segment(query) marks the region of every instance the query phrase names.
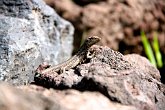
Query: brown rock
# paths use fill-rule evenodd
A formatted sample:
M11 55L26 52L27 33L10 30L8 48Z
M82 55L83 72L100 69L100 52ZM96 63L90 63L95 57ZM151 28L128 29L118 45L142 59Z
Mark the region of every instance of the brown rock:
M138 68L142 69L142 70L147 72L149 74L154 78L159 81L160 81L161 76L160 75L158 70L150 63L148 59L145 58L140 56L141 55L135 54L128 54L130 55L125 55L124 58L125 58L129 61L133 62L136 66Z
M158 21L154 21L150 24L151 26L151 30L158 30L159 26L159 22Z
M81 12L81 7L80 7L75 4L70 0L44 0L47 4L53 7L55 7L57 12L66 19L72 21L72 22L76 22L77 17L79 17Z
M133 33L131 28L128 27L124 28L125 37L126 36L133 36Z
M0 110L43 110L47 109L48 110L65 110L64 107L60 106L58 102L55 101L56 97L55 97L51 99L49 97L49 99L42 95L36 92L35 94L33 91L25 92L19 89L17 89L11 86L1 83L0 86L0 106ZM41 87L38 87L38 90L45 90Z
M147 23L151 23L154 19L153 15L150 13L148 11L144 17L144 19Z
M81 39L80 35L81 36L85 37L82 35L88 36L95 35L102 36L102 40L101 44L104 45L111 47L112 49L119 50L123 53L137 53L141 54L143 50L143 49L137 47L142 47L142 43L138 40L140 36L141 30L145 31L148 35L148 36L152 36L152 32L154 31L158 32L158 37L161 37L161 33L165 35L165 31L163 31L165 26L165 13L164 15L165 4L164 0L103 0L102 2L92 3L81 6L77 5L73 1L71 6L73 7L74 11L70 11L72 10L70 9L65 8L70 6L69 2L67 7L67 4L68 0L55 0L54 5L55 10L60 11L60 10L64 10L66 11L61 13L62 16L67 19L72 19L73 23L77 30L76 29L75 39ZM163 46L160 47L164 54L165 54L164 47L165 49L165 41ZM124 28L130 28L129 32ZM131 44L129 43L134 41L133 40L137 42ZM72 16L75 14L71 14L74 13L79 16ZM65 16L65 13L68 13L68 16ZM75 13L80 12L80 15ZM79 40L74 40L79 42L81 41ZM77 9L78 6L81 9ZM127 32L126 36L125 32ZM66 4L62 3L65 2Z
M97 92L79 92L75 90L71 90L61 91L50 89L46 89L38 86L32 85L19 87L15 88L11 86L1 83L0 86L0 93L1 91L0 98L0 110L47 110L93 110L91 109L98 110L117 110L115 109L122 110L139 110L132 106L127 106L117 103L115 103L109 100L104 96Z
M94 53L93 57L87 60L85 64L80 65L75 68L65 72L65 74L53 74L49 73L48 76L44 76L36 77L35 78L36 83L51 87L63 89L68 88L72 88L84 91L88 90L93 91L99 91L112 101L120 103L126 105L135 106L141 110L164 110L165 106L164 104L165 102L165 86L160 81L160 75L158 70L151 64L150 64L148 60L138 55L131 55L123 56L121 53L114 51L107 47L93 46L90 50L90 54Z

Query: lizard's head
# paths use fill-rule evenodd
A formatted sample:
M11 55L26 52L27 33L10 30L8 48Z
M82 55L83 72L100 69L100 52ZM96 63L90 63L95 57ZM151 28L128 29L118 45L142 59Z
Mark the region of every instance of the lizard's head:
M89 47L98 42L102 39L101 38L97 36L92 36L88 38L87 38L85 42L86 42L86 43Z

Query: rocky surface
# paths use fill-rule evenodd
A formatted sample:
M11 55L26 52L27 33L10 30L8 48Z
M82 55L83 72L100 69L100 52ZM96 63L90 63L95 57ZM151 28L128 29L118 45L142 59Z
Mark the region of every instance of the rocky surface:
M125 56L107 47L97 46L93 46L89 51L92 57L87 59L81 64L74 68L62 74L58 74L60 73L35 76L33 84L21 86L10 86L1 82L4 81L17 85L27 84L33 80L33 70L44 61L47 61L50 65L54 65L66 58L61 56L69 56L71 52L72 46L71 47L72 40L73 28L71 24L61 18L50 8L44 4L42 0L32 0L28 1L18 0L17 1L11 0L0 0L0 33L1 31L0 44L0 110L27 110L31 109L38 110L92 110L90 109L100 110L164 110L165 106L165 85L160 82L160 75L158 70L145 58L135 54ZM140 12L147 11L154 7L156 3L160 4L161 0L159 2L155 2L155 0L148 1L137 0L140 1L122 0L118 1L112 0L107 0L103 2L98 1L98 6L94 5L94 4L86 6L83 8L71 3L71 0L64 0L60 4L67 2L71 4L72 9L68 15L67 11L67 7L65 4L66 14L64 15L69 16L71 12L77 11L77 14L72 14L73 22L76 16L82 24L76 27L79 29L91 29L86 34L93 33L105 36L105 39L101 42L104 44L114 43L114 49L115 47L115 41L124 39L122 27L126 25L115 25L115 23L121 22L125 24L129 27L127 23L127 18L135 25L131 18L138 21L139 19L134 19L134 15L140 15L136 9L141 9ZM118 15L115 14L113 9L120 12L121 16L128 15L124 21L122 16L119 20ZM162 17L160 17L164 1L160 6L160 12L158 17L162 23L161 26L164 26ZM115 33L120 34L116 37L106 37ZM137 28L133 28L133 32L138 32L139 27ZM58 4L59 8L63 8L62 5ZM89 16L93 16L98 19L93 19ZM148 7L144 4L148 4L152 7ZM102 20L102 18L108 18L108 20ZM137 5L132 5L134 1ZM130 10L135 10L132 14ZM60 0L56 0L53 2L58 2ZM112 7L108 5L113 3ZM140 21L144 17L140 17ZM110 40L106 40L106 38L110 38ZM142 9L141 5L145 6ZM109 13L114 16L109 16Z
M33 71L38 67L38 65L45 61L51 64L56 64L65 60L71 56L72 49L73 35L74 30L72 25L68 22L58 16L54 10L48 6L41 0L4 0L0 0L0 57L0 80L9 82L13 84L18 85L26 84L32 81L34 75Z
M7 85L1 84L0 85L0 93L1 91L0 98L0 109L3 110L110 110L139 110L132 106L128 106L117 103L115 103L111 101L107 98L101 94L97 92L79 92L75 90L70 90L62 91L50 89L46 89L38 86L33 85L25 86L18 87L17 89Z
M164 110L165 106L165 86L160 81L160 75L158 71L154 66L150 64L148 60L140 56L135 54L123 56L121 53L114 51L107 47L98 46L94 45L89 51L93 57L86 59L83 64L78 65L77 67L69 70L62 74L51 74L51 73L47 76L36 76L33 84L21 86L17 86L13 87L4 83L0 82L0 110L28 110L30 109L41 110L92 110L90 109L99 110ZM40 85L45 87L38 86Z
M163 0L127 0L97 0L93 1L89 0L75 0L75 4L73 1L69 0L44 0L54 8L60 15L66 19L67 19L73 23L77 30L75 34L76 38L77 38L77 42L80 42L80 36L85 35L84 37L93 34L103 37L102 44L110 47L116 50L120 50L120 52L127 53L138 53L142 54L143 52L143 47L141 41L140 34L142 30L146 32L147 36L150 40L151 41L154 35L154 32L157 32L159 40L161 52L165 54L165 1ZM77 43L74 44L77 45Z
M107 47L98 46L94 46L89 50L93 57L91 59L87 59L84 64L79 65L75 68L65 72L64 74L51 74L36 76L35 79L35 83L47 87L52 87L56 89L67 89L71 88L76 89L82 91L98 91L103 94L112 101L126 105L134 106L141 110L164 110L165 106L165 86L160 81L160 75L158 70L154 66L150 64L148 60L140 56L135 54L124 56L120 53L113 50Z

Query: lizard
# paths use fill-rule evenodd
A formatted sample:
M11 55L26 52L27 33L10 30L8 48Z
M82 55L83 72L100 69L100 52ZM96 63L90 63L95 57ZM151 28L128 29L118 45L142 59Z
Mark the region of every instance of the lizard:
M101 40L101 38L97 36L90 36L92 37L88 37L84 42L82 46L81 46L76 54L66 61L57 65L53 66L41 71L39 70L41 72L38 72L42 74L51 73L55 73L59 72L62 73L66 70L68 70L75 67L76 66L83 61L83 60L86 56L90 47L95 44ZM37 69L36 71L38 71Z

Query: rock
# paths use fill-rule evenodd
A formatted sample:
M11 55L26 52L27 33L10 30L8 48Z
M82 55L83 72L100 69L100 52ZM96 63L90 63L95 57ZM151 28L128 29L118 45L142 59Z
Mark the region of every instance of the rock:
M3 110L50 110L139 110L132 106L126 106L118 103L114 103L114 102L108 100L108 98L97 92L81 92L74 90L58 91L60 90L47 89L37 86L33 85L25 86L20 86L16 88L12 87L8 85L0 83L0 93L1 91L0 98L0 109Z
M40 64L45 61L51 64L56 64L65 60L71 56L72 49L73 35L74 28L70 23L59 17L53 9L48 6L41 0L32 0L28 1L22 0L0 0L0 31L1 35L0 40L0 80L9 82L15 85L20 85L29 83L33 81L34 74L33 72L38 66Z
M161 76L160 75L158 69L153 66L150 62L149 60L144 57L139 56L141 55L135 54L130 54L126 55L123 57L129 61L133 62L136 66L137 67L144 71L147 71L145 72L151 75L151 76L159 81L160 81Z
M114 102L120 103L125 105L134 106L141 110L164 110L165 106L165 85L160 82L160 74L158 70L145 58L135 54L131 55L124 56L120 53L113 50L107 47L97 46L93 46L89 52L94 56L90 59L87 59L84 64L80 64L75 68L69 70L62 74L52 74L50 73L45 75L37 76L35 78L35 83L44 86L49 87L53 87L57 89L66 89L71 88L83 91L98 91L105 95L110 100Z
M36 92L31 91L27 92L20 89L17 89L8 85L1 83L0 86L0 93L1 91L0 98L0 105L1 103L0 109L3 110L46 110L44 109L51 110L64 110L64 108L63 107L59 105L59 103L54 101L52 97L52 99L49 99L42 95ZM40 88L38 87L39 90L44 90L44 88ZM54 99L56 99L55 96Z
M64 13L62 14L66 17L63 18L71 18L68 20L72 21L76 19L77 18L78 19L80 19L76 17L80 17L81 7L77 6L77 5L72 3L72 1L68 0L63 0L53 1L55 0L52 1L48 0L44 0L47 4L53 7L57 7L59 9L55 9L59 12L57 13ZM56 2L56 4L53 4L53 2ZM53 6L54 5L56 6ZM63 7L64 6L66 7Z
M137 53L142 54L143 50L143 45L142 45L140 36L142 30L145 31L146 35L151 39L154 37L153 33L156 32L158 33L158 37L160 46L160 49L163 54L165 54L165 16L164 12L165 6L165 1L163 0L127 0L95 0L91 2L91 0L73 0L74 1L66 0L45 0L46 2L51 3L51 6L57 10L57 11L61 16L70 21L71 21L76 28L77 30L75 35L76 35L75 39L77 38L78 39L85 34L84 38L85 37L92 34L92 35L96 35L101 36L103 40L101 42L102 45L111 47L113 49L118 50L121 52L126 54L131 53ZM126 32L125 28L130 29L128 35L128 29ZM77 9L74 11L69 11L73 9ZM77 5L78 2L84 4L81 4ZM78 40L74 41L82 42ZM73 15L77 15L78 16L73 16ZM85 3L81 2L85 1Z

